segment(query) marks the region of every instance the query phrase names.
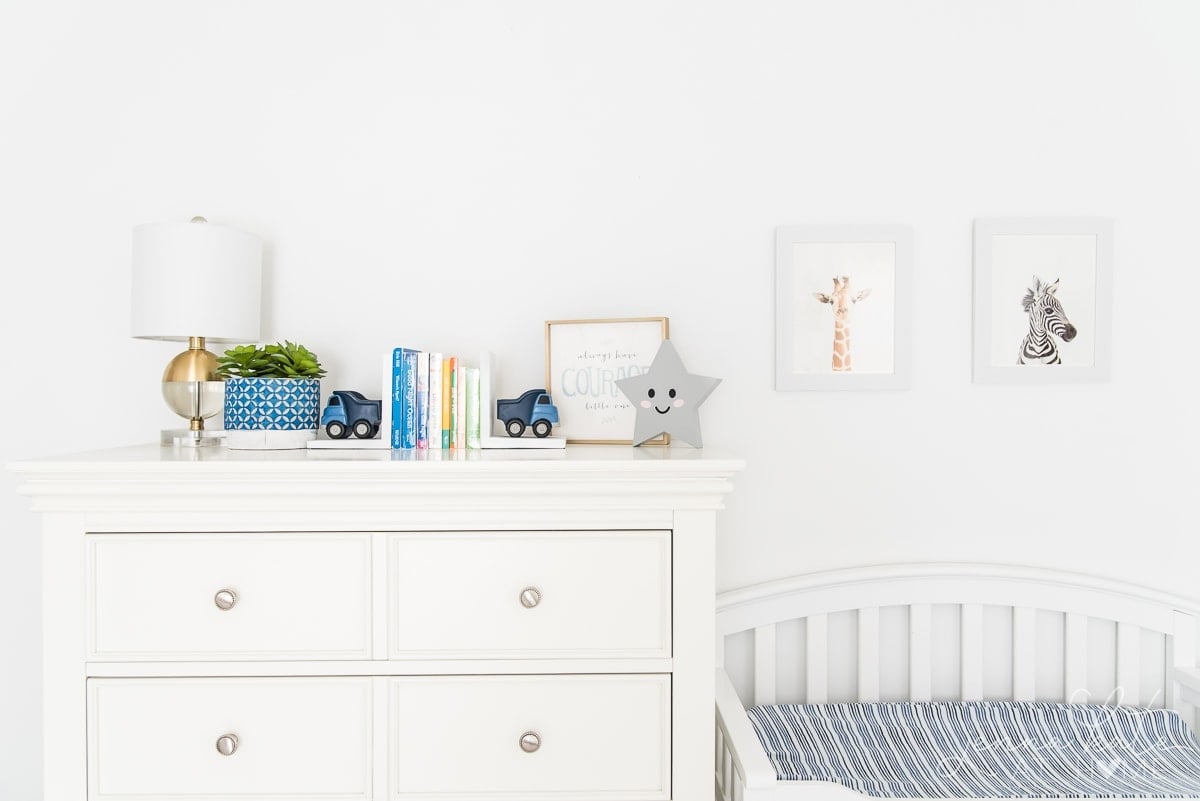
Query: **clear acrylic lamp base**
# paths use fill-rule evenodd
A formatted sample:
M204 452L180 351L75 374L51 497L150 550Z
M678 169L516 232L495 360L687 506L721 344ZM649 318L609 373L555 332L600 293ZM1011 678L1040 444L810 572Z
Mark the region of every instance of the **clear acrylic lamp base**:
M210 430L206 429L195 431L186 429L165 429L161 431L160 443L167 446L190 447L209 447L222 445L226 432L221 429Z
M224 382L217 380L170 380L175 365L183 363L187 377L193 374L211 376L215 370L216 358L206 351L190 348L171 362L163 376L162 394L169 407L178 415L188 421L188 428L162 430L160 444L182 447L203 447L222 444L223 430L206 430L203 421L213 417L224 407Z

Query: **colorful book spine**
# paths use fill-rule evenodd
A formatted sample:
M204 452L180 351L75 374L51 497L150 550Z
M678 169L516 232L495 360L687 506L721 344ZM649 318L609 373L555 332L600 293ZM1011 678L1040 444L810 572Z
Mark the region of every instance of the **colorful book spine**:
M428 429L428 448L433 449L440 449L442 445L442 388L443 358L441 353L431 353L429 360Z
M417 401L416 394L417 358L418 352L414 350L406 350L405 357L405 377L404 392L405 408L407 417L405 431L405 448L412 449L416 448L417 422Z
M419 450L428 448L429 416L429 397L430 367L429 356L428 352L418 352L417 357L416 384L416 405L417 411L416 446Z
M416 352L405 348L395 348L393 352L392 403L392 422L391 441L392 447L398 449L415 447L416 435L416 384L415 380L416 360Z
M459 380L458 357L451 357L450 364L450 381L451 385L450 402L450 425L449 448L457 448L457 434L459 426L459 413L458 398L460 385Z
M467 395L466 410L467 429L466 442L468 449L481 449L480 406L480 373L479 368L468 368L466 372Z
M456 394L457 414L458 424L455 431L456 441L456 447L460 449L466 449L466 389L465 368L460 360L456 366L456 378L458 389Z
M395 348L391 353L391 446L395 448L404 447L404 429L407 425L407 405L404 401L404 371L408 350L404 348Z
M442 435L441 448L446 449L450 448L451 442L450 438L451 428L452 388L452 366L455 361L454 357L444 357L442 365L442 383L441 388L442 396Z

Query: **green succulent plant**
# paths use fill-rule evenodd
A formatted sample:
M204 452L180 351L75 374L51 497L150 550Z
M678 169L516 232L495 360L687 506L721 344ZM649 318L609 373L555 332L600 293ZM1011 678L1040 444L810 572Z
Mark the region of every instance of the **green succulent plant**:
M265 346L241 345L225 351L224 355L218 358L218 372L224 378L236 377L253 378L322 378L327 372L321 367L318 356L302 345L286 341Z
M266 346L264 350L279 372L278 377L299 378L321 378L326 374L319 362L319 358L302 345L286 341Z
M222 378L237 377L263 377L269 374L267 370L272 368L272 364L264 349L255 345L240 345L225 351L223 356L218 357L218 372Z

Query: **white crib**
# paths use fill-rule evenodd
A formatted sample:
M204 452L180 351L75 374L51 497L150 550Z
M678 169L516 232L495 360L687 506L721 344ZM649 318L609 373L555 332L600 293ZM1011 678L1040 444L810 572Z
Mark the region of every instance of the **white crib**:
M716 797L721 801L847 801L866 797L832 782L779 781L746 714L747 707L763 704L891 701L992 700L1115 703L1175 709L1196 732L1195 710L1200 701L1200 673L1197 669L1197 604L1146 588L1072 573L1022 567L972 564L922 564L881 566L825 572L772 582L719 595L717 605L717 730Z

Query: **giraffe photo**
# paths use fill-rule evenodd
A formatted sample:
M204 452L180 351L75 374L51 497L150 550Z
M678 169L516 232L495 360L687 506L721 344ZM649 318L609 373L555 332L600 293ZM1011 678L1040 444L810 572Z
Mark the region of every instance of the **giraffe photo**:
M890 243L807 243L797 246L794 265L796 294L791 312L794 316L794 372L812 374L889 374L894 368L895 287L894 248Z
M850 280L848 276L834 276L833 281L833 293L813 292L814 298L822 303L831 305L833 312L833 336L831 366L834 372L849 372L853 370L851 347L851 313L855 305L869 296L871 291L869 287L854 293L850 288Z
M911 375L912 233L909 225L786 225L776 229L775 270L775 387L778 392L908 390Z

